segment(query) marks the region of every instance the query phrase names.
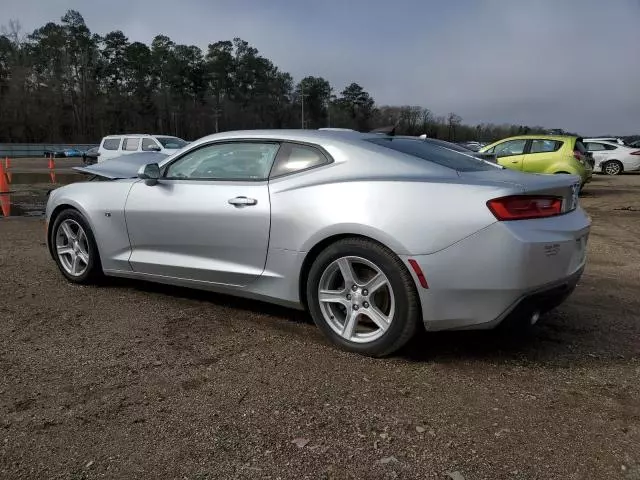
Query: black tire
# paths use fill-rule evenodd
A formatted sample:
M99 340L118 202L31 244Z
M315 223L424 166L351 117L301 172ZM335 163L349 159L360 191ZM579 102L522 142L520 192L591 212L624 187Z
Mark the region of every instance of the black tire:
M68 281L78 284L95 284L102 280L104 276L97 246L94 235L90 228L88 223L82 214L74 209L70 208L64 210L57 215L52 226L49 240L53 257L59 269ZM56 249L56 239L61 223L69 219L73 220L81 226L85 233L87 241L89 260L86 270L81 275L75 276L68 273L63 266Z
M421 317L420 303L415 284L409 271L399 258L387 248L371 240L356 238L348 238L333 243L320 253L313 263L307 279L306 288L307 307L316 325L333 344L344 350L374 357L382 357L392 354L404 346L416 333ZM333 261L346 256L354 256L361 257L375 264L387 277L395 298L395 311L388 330L375 340L365 343L359 343L346 340L335 332L324 318L318 296L318 290L322 274Z
M619 175L623 172L624 168L622 163L620 161L616 160L609 160L603 164L601 168L603 173L607 175ZM614 173L610 173L606 170L608 166L617 166L618 168L616 172Z

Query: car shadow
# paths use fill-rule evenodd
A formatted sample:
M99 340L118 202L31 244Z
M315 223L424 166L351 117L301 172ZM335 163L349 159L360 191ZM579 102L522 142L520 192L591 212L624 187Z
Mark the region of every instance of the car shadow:
M623 309L617 309L611 298L601 297L597 294L591 294L586 304L573 296L555 310L543 316L538 325L524 331L503 330L427 332L423 329L403 348L387 359L403 362L420 362L455 363L472 360L487 363L515 363L521 365L542 365L553 368L563 368L580 365L627 362L632 359L640 358L640 347L634 339L640 334L640 323L636 316ZM310 330L301 326L313 326L313 321L307 312L255 300L181 287L177 287L145 281L116 278L109 278L105 283L104 287L126 288L149 294L156 294L177 299L200 302L204 305L233 309L253 315L246 315L247 321L313 342L328 345L328 341L319 333L309 338ZM266 326L259 316L269 317L274 322Z

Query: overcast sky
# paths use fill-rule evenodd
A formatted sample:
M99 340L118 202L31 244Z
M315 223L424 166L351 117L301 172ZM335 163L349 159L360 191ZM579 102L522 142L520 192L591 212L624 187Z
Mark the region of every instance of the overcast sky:
M205 49L209 43L240 36L298 80L307 74L326 77L338 92L352 80L363 86L379 104L410 104L428 107L437 114L458 113L466 123L505 122L568 129L585 135L606 134L640 134L640 0L258 0L0 0L0 23L17 18L27 33L49 21L58 21L68 8L78 9L92 31L102 34L119 29L132 41L149 42L158 33L166 34L178 43L195 44Z

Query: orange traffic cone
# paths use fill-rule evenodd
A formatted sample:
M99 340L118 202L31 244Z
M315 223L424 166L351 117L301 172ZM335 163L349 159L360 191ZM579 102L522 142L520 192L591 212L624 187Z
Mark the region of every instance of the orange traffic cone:
M0 162L0 193L8 193L9 189L7 181L5 175L5 170L3 166L2 162Z
M3 216L8 217L10 216L10 196L7 192L6 194L0 194L0 208L2 211Z
M8 217L10 213L10 208L9 187L5 175L4 167L0 161L0 207L2 211L3 216Z
M51 170L50 173L50 179L52 184L55 184L56 182L56 175L55 170Z
M48 167L51 171L52 170L55 168L53 157L53 155L52 154L49 158Z

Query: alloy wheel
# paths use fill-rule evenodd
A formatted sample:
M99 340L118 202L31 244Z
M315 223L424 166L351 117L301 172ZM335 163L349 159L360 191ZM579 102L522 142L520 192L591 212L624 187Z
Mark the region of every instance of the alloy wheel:
M389 280L379 267L369 260L355 256L345 256L335 260L326 267L320 279L318 291L318 299L323 317L332 330L345 340L356 343L368 343L377 340L387 332L393 320L395 312L395 296Z
M620 165L618 162L608 162L605 166L605 173L609 175L617 175L619 174L621 170Z
M89 267L90 260L88 240L85 231L79 223L72 219L67 219L60 223L56 233L56 252L61 265L68 274L75 277L79 277L85 273Z

